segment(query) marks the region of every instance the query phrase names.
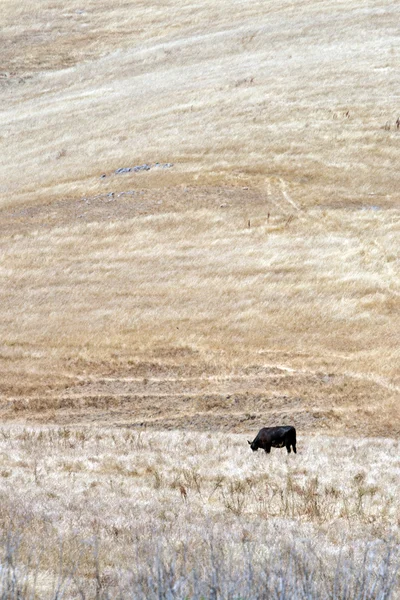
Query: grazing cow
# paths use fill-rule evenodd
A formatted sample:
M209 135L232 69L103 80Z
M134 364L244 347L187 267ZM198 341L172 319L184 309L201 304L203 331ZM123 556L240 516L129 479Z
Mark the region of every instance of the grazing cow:
M271 447L280 448L286 446L287 452L291 453L291 446L296 454L296 429L292 426L280 426L278 427L274 427L262 428L252 442L248 441L250 446L253 451L257 451L259 448L264 449L266 453L270 453Z

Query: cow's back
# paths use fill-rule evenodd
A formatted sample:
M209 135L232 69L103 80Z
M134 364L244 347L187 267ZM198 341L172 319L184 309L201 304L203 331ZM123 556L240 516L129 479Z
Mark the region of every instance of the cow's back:
M278 426L274 427L267 427L260 430L258 435L262 434L264 436L279 438L280 437L289 437L296 434L296 429L292 426Z
M256 439L258 443L261 447L265 447L265 445L270 445L278 447L282 447L288 443L292 444L296 444L296 429L292 426L278 426L276 427L266 427L261 429L257 435Z

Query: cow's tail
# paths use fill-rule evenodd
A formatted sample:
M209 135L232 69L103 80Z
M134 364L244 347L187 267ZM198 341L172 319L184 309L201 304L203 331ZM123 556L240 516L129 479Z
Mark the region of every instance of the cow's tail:
M293 441L292 445L294 453L296 453L296 442L297 444L296 435L296 430L293 426Z

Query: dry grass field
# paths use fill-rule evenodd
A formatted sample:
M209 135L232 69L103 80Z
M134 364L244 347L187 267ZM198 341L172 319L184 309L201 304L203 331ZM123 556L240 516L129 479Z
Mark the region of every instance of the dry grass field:
M245 431L265 422L292 420L304 431L324 429L328 432L397 436L400 429L398 414L399 368L399 277L397 249L398 214L387 209L384 218L370 211L298 214L290 223L281 215L246 226L241 206L219 211L208 208L177 211L134 218L36 228L1 239L4 286L1 290L2 418L57 422L61 424L101 422L121 425Z
M23 427L13 426L0 429L0 474L2 549L2 588L15 593L3 597L24 598L36 592L38 598L194 598L255 599L385 598L396 597L400 512L397 483L400 474L399 441L380 438L341 439L340 445L335 438L319 435L298 437L298 455L251 453L240 434L169 432L135 432L113 428ZM20 495L16 503L15 489Z
M398 6L381 0L323 0L159 2L33 0L23 3L0 0L0 476L0 596L15 599L105 598L290 599L386 599L400 596L395 573L399 559L400 223L400 139ZM252 455L246 443L263 425L295 424L299 438L299 454Z

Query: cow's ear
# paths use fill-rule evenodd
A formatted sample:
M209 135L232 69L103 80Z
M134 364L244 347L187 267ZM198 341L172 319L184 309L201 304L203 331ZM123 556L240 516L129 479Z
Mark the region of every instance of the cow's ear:
M248 441L248 443L250 446L252 442L250 441Z

